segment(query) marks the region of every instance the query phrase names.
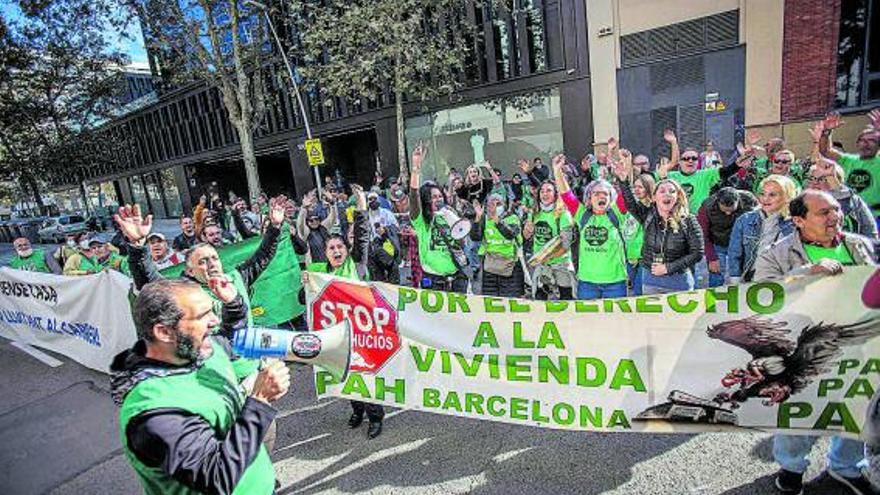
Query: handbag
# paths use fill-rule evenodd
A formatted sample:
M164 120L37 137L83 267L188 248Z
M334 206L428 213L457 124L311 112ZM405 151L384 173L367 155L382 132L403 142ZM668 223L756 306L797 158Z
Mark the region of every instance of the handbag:
M518 258L508 258L495 253L490 252L485 254L483 262L483 268L485 272L496 275L506 277L510 277L513 273L515 265L519 261Z

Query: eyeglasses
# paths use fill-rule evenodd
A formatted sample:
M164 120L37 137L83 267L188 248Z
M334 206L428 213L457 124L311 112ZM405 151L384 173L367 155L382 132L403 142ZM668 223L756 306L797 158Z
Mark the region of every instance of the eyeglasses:
M778 164L789 164L793 162L790 160L781 160L777 159L773 161L773 163Z
M808 177L809 182L828 182L828 181L831 176L830 175L827 175L823 176L812 176Z
M698 157L694 156L687 156L680 158L684 161L697 161L698 159Z

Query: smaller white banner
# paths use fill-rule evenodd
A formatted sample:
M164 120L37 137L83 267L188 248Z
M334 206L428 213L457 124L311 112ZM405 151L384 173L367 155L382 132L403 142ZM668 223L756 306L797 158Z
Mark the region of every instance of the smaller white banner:
M117 272L108 270L96 275L77 277L66 277L5 268L0 268L0 336L60 353L90 368L107 373L113 356L134 344L136 337L128 297L131 279Z

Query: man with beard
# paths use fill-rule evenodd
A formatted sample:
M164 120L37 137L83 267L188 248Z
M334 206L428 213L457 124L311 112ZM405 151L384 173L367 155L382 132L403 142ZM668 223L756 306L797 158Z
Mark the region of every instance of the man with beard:
M14 269L46 273L61 274L62 270L53 256L41 249L33 249L29 240L25 237L18 237L13 242L13 246L17 254L12 259L9 266Z
M195 229L195 225L192 218L188 216L185 216L180 219L181 234L175 237L172 243L172 246L175 251L183 252L189 249L199 242L198 241Z
M250 307L248 294L251 284L256 281L270 263L275 254L280 234L280 226L284 220L284 204L278 197L270 201L269 219L271 223L264 234L260 245L250 258L230 271L224 273L222 262L214 245L206 243L196 245L186 253L185 261L186 267L181 277L200 285L205 293L215 300L215 312L220 313L223 302L215 297L208 286L209 280L213 277L226 276ZM129 262L136 289L140 289L145 285L163 278L145 249L144 242L149 234L152 226L152 215L142 218L139 206L126 206L121 208L114 218L120 230L129 241Z
M212 301L199 285L186 280L161 280L145 286L134 303L133 314L138 340L132 348L117 355L112 362L112 398L119 408L120 435L125 455L147 494L190 493L241 493L267 495L275 491L275 472L263 441L278 411L269 404L286 394L290 385L289 371L282 361L273 361L260 370L250 391L245 391L244 379L256 371L259 361L234 358L228 340L214 332L219 323L228 332L244 323L248 308L233 286L222 277L214 276L208 280L212 296L224 302L222 322L214 312Z

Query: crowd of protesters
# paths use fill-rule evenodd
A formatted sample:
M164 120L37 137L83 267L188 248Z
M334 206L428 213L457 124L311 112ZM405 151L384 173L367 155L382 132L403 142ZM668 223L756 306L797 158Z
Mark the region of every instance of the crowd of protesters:
M858 153L846 154L833 144L832 132L844 123L833 113L812 125L812 153L798 158L779 137L765 140L751 131L726 160L708 143L705 149L681 148L673 131L663 133L671 154L655 163L611 138L606 152L573 161L562 155L520 160L510 178L484 161L450 173L442 180L424 180L423 163L429 150L419 144L412 153L409 178L379 179L368 189L329 178L321 193L312 190L298 203L290 198L260 196L251 206L231 192L224 199L216 189L202 197L190 216L180 218L181 233L169 242L136 207L120 208L115 238L73 235L53 253L32 248L26 239L17 239L12 267L77 276L112 269L131 274L138 289L162 279L159 269L185 262L182 278L203 290L230 332L242 322L250 286L271 261L281 236L289 236L304 272L324 272L351 279L380 281L453 292L540 299L598 299L662 293L774 279L800 274L839 274L847 265L874 265L880 218L880 111L874 110L854 145ZM775 483L783 493L800 493L812 437L776 436L773 454L782 467ZM829 476L860 494L869 486L858 467L864 456L862 443L836 437L831 444ZM262 242L250 259L235 267L223 267L217 249L258 235ZM368 416L370 439L381 433L382 407L354 402L349 424L354 429Z

